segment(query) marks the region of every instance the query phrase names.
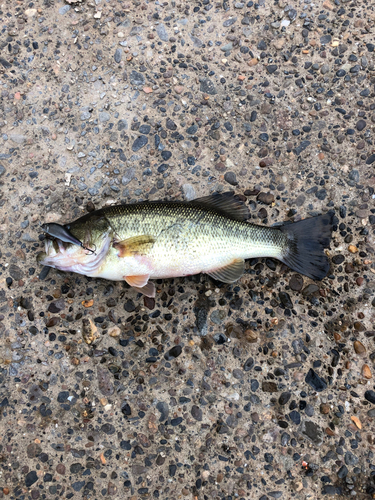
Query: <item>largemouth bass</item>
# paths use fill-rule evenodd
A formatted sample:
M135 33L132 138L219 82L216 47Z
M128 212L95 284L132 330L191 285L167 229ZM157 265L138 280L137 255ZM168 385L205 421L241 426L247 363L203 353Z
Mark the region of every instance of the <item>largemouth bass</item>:
M323 250L330 244L333 214L327 214L276 227L268 227L251 224L246 221L249 216L248 208L231 193L216 194L188 202L144 202L135 204L111 206L89 213L69 224L62 226L56 224L42 226L47 233L44 252L38 255L38 261L44 265L93 277L111 280L123 280L146 296L155 297L155 286L149 279L178 277L203 273L223 282L232 284L244 274L245 259L260 257L269 257L278 259L294 270L315 280L323 280L329 269L329 261Z

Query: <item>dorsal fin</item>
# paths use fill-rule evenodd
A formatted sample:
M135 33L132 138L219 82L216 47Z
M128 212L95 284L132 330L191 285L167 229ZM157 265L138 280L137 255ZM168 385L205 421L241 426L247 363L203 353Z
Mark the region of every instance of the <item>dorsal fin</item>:
M241 201L235 198L233 192L227 192L223 193L217 193L204 197L195 199L190 201L189 203L203 206L209 209L212 209L216 211L224 214L233 219L241 221L249 218L250 214L248 209L245 204Z

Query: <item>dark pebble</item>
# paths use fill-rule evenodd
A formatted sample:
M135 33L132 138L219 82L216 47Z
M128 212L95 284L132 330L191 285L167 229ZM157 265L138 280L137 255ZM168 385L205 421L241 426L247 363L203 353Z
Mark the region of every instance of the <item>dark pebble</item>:
M48 311L54 314L59 312L65 308L65 303L64 299L60 299L54 302L51 302L48 308Z
M315 443L319 445L323 442L323 435L319 424L309 420L305 420L302 424L301 429L302 434L303 434L309 438Z
M168 419L169 413L169 407L167 403L165 402L158 402L156 406L157 410L160 412L160 416L159 420L160 422L164 422Z
M125 311L129 312L133 312L135 309L135 305L132 299L129 299L124 305L124 307Z
M327 388L327 384L324 379L323 379L317 375L315 371L312 369L310 369L306 376L305 381L308 385L309 385L317 392L321 392Z
M304 296L308 296L314 294L312 293L316 293L319 289L319 287L315 284L313 283L308 285L303 289L302 293Z
M375 163L375 154L370 155L367 159L366 162L367 165L371 165L374 161Z
M166 352L164 356L166 360L170 361L171 360L177 358L182 352L182 347L179 345L173 347L168 351Z
M289 285L292 290L295 291L299 291L302 289L303 285L303 278L302 276L298 274L294 274L289 281Z
M232 25L237 21L237 17L232 17L228 19L223 22L223 27L228 27Z
M373 404L375 404L375 391L371 390L367 390L365 393L365 399Z
M361 119L357 122L356 127L358 131L362 131L366 126L366 121Z
M175 122L168 117L166 121L166 128L173 131L177 129L177 126Z
M265 41L266 40L260 40L257 45L257 47L258 49L263 51L267 49L267 45Z
M21 280L23 277L23 272L17 265L13 264L12 263L9 267L9 273L12 278L17 281Z
M288 293L286 292L280 292L279 294L279 298L282 305L287 309L293 309L293 304Z
M171 424L172 426L176 426L180 424L183 420L182 417L178 417L176 418L175 418L171 420Z
M285 447L286 446L287 446L290 440L290 435L288 433L284 432L283 432L281 436L281 445Z
M315 194L315 195L319 200L323 200L325 199L327 195L327 191L323 188L324 189L318 190Z
M351 451L347 451L345 454L345 464L348 466L353 466L357 465L359 460L357 456L354 455Z
M343 263L345 259L345 257L343 255L339 254L332 257L332 262L337 265L339 265Z
M297 11L294 9L292 8L288 10L288 16L291 21L294 21L296 19L297 15Z
M331 35L325 35L320 38L321 45L322 44L326 44L330 43L332 39Z
M191 414L195 420L200 421L202 421L202 411L197 405L193 405L191 410Z
M197 132L198 128L199 127L195 124L192 125L186 129L187 134L192 135L193 135Z
M162 150L161 155L164 161L166 161L171 158L172 154L170 151L163 151Z
M122 412L124 416L130 416L131 414L131 409L129 404L125 401L124 401L121 406L121 412Z
M116 63L120 63L121 61L123 52L121 48L117 48L115 52L114 57Z
M145 84L145 80L144 76L140 73L134 70L133 70L130 75L130 82L132 85L141 86Z
M311 143L310 141L306 140L304 141L302 141L299 146L296 147L293 151L298 157Z
M258 201L265 204L270 205L275 201L275 198L273 194L271 193L260 192L257 197L257 201Z
M146 145L148 142L148 137L144 135L141 135L135 140L132 146L132 151L135 152L136 152Z
M340 493L340 490L334 486L332 485L324 485L324 486L322 489L322 493L325 495L335 495Z
M126 130L128 127L127 121L123 119L119 120L119 121L117 125L117 130L119 131Z
M43 266L43 267L39 274L39 279L42 281L46 279L51 269L49 266Z
M267 133L261 133L259 136L259 137L263 142L267 142L269 139L269 137Z
M342 465L338 472L337 473L338 478L342 479L346 477L348 473L348 467L347 469L346 465Z
M243 368L245 372L248 371L249 371L254 367L255 363L253 358L251 357L247 359L247 360L244 364Z
M269 65L267 66L266 67L267 71L269 74L273 74L277 69L277 65Z
M278 392L278 388L276 382L264 381L262 383L262 391L264 392L273 393Z
M201 92L211 95L215 95L217 92L215 86L211 80L207 78L201 80L200 89Z
M292 421L294 424L299 425L301 421L301 417L299 412L295 410L294 410L289 413L289 417Z
M59 403L63 403L66 402L69 396L69 391L61 391L58 395L57 400Z
M70 473L75 474L79 473L83 468L83 466L79 463L72 463L70 467Z
M284 405L287 404L290 399L291 395L291 392L283 392L280 396L278 401L280 405Z
M79 491L84 487L85 483L85 481L77 481L73 483L72 482L72 486L73 490L78 492Z
M141 125L139 129L139 133L144 134L149 134L151 130L151 126L146 124L142 124L144 125Z
M28 473L25 478L25 484L28 488L32 486L38 479L36 471L33 470Z
M151 297L148 297L144 296L144 303L145 307L146 307L150 310L154 309L155 305L155 299Z
M224 176L224 180L230 184L231 185L235 186L239 183L238 182L236 178L236 174L233 172L226 172Z

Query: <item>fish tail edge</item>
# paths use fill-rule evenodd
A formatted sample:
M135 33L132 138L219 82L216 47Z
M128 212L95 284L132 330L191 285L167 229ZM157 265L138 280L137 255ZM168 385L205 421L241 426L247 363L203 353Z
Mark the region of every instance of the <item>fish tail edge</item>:
M279 229L287 235L288 244L280 260L287 265L293 270L306 276L314 280L321 280L327 276L330 265L328 258L323 250L329 246L331 238L334 213L328 212L328 213L299 221L295 223L283 226Z

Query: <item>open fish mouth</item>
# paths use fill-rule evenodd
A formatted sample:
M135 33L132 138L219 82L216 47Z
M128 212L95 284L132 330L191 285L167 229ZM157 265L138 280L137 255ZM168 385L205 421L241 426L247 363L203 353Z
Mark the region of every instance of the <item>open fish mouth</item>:
M62 271L73 272L89 276L94 275L98 272L100 267L108 252L111 241L109 234L106 234L102 239L100 246L96 248L95 252L80 246L64 242L57 238L52 239L46 238L44 252L39 253L37 260L39 264L52 267Z

